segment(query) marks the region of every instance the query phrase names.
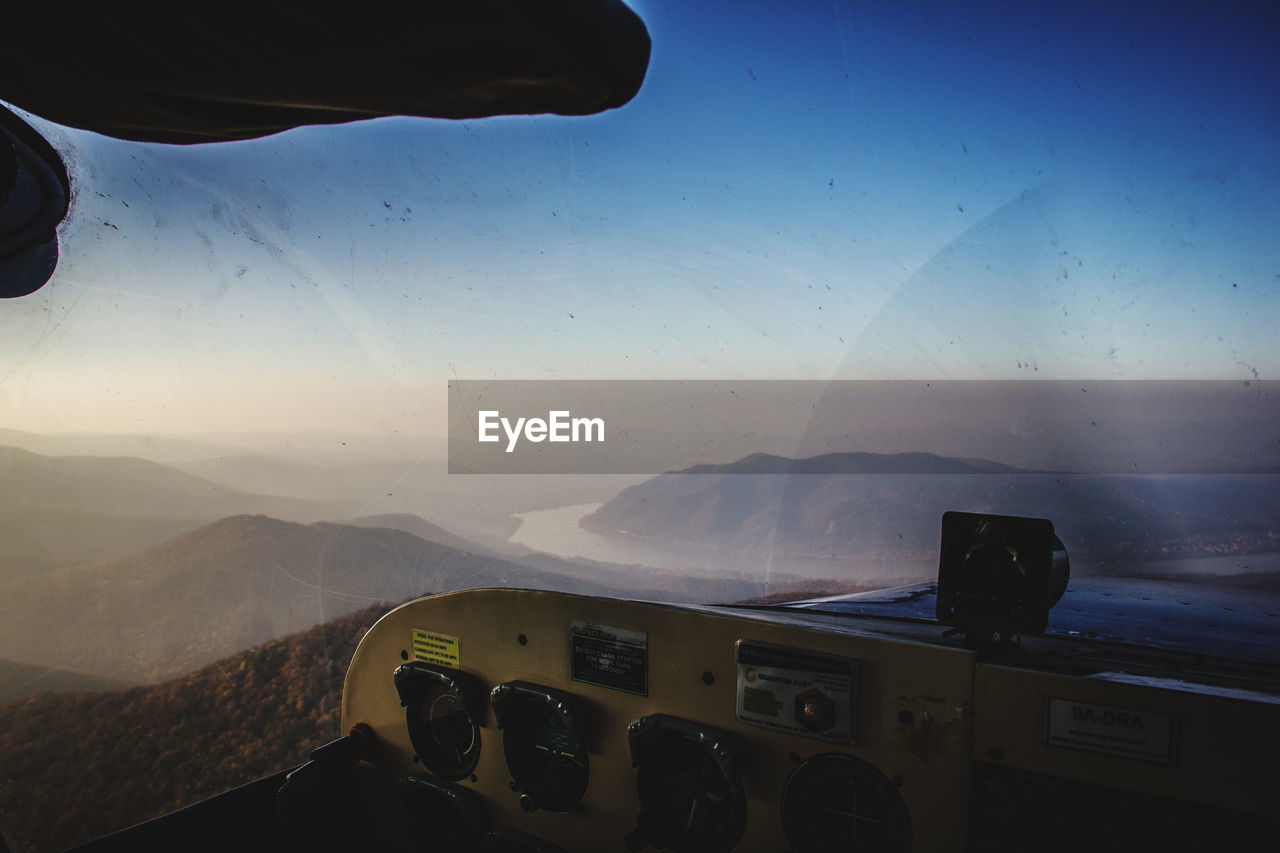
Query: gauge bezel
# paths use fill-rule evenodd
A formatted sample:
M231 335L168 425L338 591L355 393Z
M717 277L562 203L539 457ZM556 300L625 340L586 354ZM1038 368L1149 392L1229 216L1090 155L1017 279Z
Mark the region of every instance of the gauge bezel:
M498 685L491 691L491 701L498 726L503 732L503 749L507 767L524 808L530 811L537 809L561 813L570 811L580 803L589 785L590 775L587 717L584 704L577 696L556 689L521 681L510 681ZM566 753L536 742L539 731L548 724L557 726L572 739L572 753Z
M401 805L404 810L404 832L409 843L431 849L454 850L474 850L479 848L485 822L485 813L482 798L472 790L426 774L412 774L397 781Z
M628 727L628 740L633 765L637 770L637 792L641 806L636 829L628 837L629 841L659 848L680 851L708 851L712 853L726 853L737 845L745 831L747 819L747 802L742 780L741 748L734 737L721 730L665 714L653 714L634 720ZM723 782L723 795L719 807L730 822L720 837L695 834L692 830L696 798L688 803L688 820L666 820L659 811L664 805L654 795L654 785L668 792L682 787L681 780L674 780L664 788L661 781L646 777L646 764L663 744L672 741L677 744L687 746L712 766ZM682 801L680 811L685 811Z
M397 666L393 678L402 705L406 710L406 725L410 741L420 762L431 774L450 781L460 781L471 776L478 765L482 746L480 730L482 703L477 697L484 694L465 673L417 661ZM451 762L447 751L423 729L428 713L423 706L428 696L433 694L438 697L453 696L463 709L470 730L471 742L466 748L454 750L461 760Z
M844 753L829 752L815 755L799 763L792 771L784 785L780 805L783 830L794 853L833 853L840 850L858 850L867 853L905 853L910 850L912 837L910 813L894 782L875 766L864 760ZM806 777L817 772L825 772L834 775L847 773L850 793L856 809L858 791L884 798L884 810L890 817L885 841L877 846L837 843L834 836L821 837L821 825L810 815L812 798L804 796L798 788L804 784L814 784ZM804 819L798 818L795 809L803 805ZM837 766L835 773L827 768Z

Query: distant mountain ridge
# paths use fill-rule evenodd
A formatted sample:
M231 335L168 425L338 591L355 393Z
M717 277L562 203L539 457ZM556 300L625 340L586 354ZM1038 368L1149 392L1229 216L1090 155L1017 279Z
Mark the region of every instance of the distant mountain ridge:
M13 447L0 447L0 562L0 581L87 561L101 561L137 551L228 515L261 513L296 521L317 521L335 515L333 506L307 500L242 492L155 462L135 457L48 456Z
M25 512L0 512L0 582L75 564L112 558L137 551L202 526L209 519L111 515L103 513L63 511L44 509Z
M303 500L248 494L146 459L131 457L80 456L45 456L12 447L0 447L0 479L6 486L0 493L0 513L42 510L101 513L106 515L209 519L237 513L271 513L289 518L317 520L329 512L327 507Z
M128 682L118 679L50 667L20 663L0 658L0 705L23 697L48 693L76 693L106 690L117 690L131 686Z
M493 554L490 550L451 532L418 516L407 513L385 513L349 519L346 523L356 526L373 528L382 527L403 531L424 540L451 547L465 552L481 554Z
M797 459L765 453L752 454L730 463L697 465L669 473L686 474L786 474L792 475L909 474L979 474L1002 473L1038 473L992 461L976 459L959 459L923 452L883 454L860 452L839 452Z
M839 576L855 578L896 571L899 578L926 577L935 572L941 515L949 509L1051 518L1074 558L1109 561L1208 556L1280 550L1280 478L1270 475L1093 476L1030 471L983 460L955 459L928 453L886 454L840 453L798 460L758 453L726 465L699 466L659 475L625 490L580 521L582 527L597 534L735 553L769 555L772 566L785 566L788 557L828 560Z
M402 530L322 522L306 526L265 516L228 517L137 553L109 561L65 568L1 582L0 655L27 663L58 667L145 683L170 678L234 652L377 602L400 601L432 593L475 587L520 586L607 595L629 594L663 599L665 590L645 587L646 577L620 570L609 573L558 562L553 569L530 566L421 539Z
M449 477L442 438L317 432L180 436L136 434L36 434L0 428L0 445L28 452L44 466L16 512L75 513L122 520L120 534L110 537L126 546L93 552L65 547L78 536L75 522L60 524L51 536L24 535L22 544L7 539L0 519L0 578L43 570L79 560L112 558L163 541L140 529L125 537L134 517L183 518L203 524L234 514L261 514L299 522L332 521L377 514L410 514L426 517L455 533L499 551L520 523L511 514L565 505L601 502L637 480L635 476L581 478L570 474L540 478ZM148 510L118 490L130 477L102 476L102 458L144 460L181 474L187 486L198 483L206 498L193 501L191 490L161 488ZM25 519L12 519L7 530L26 527ZM0 460L1 478L13 462ZM47 517L32 527L48 528ZM0 500L0 516L6 512L4 500Z

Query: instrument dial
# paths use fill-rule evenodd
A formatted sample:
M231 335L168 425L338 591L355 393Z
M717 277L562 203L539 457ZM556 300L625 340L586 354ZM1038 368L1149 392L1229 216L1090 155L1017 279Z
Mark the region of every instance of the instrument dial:
M589 757L586 742L586 718L579 701L571 695L554 689L519 681L502 683L493 689L491 698L498 724L503 731L503 747L509 772L522 797L521 803L527 810L540 809L555 812L565 812L577 805L585 794L589 778Z
M424 767L436 776L453 781L464 779L474 771L480 755L480 733L474 710L478 705L462 673L415 662L397 667L394 677L402 705L406 707L406 720L411 743Z
M848 755L832 753L812 757L795 768L785 785L782 800L782 821L787 838L796 853L834 853L838 851L858 851L862 853L904 853L911 848L911 828L908 810L894 784L871 764Z
M649 847L665 850L717 853L731 850L739 842L746 824L746 803L739 767L738 750L729 736L720 731L665 715L651 715L632 722L628 733L641 807L636 829L626 839L631 850Z

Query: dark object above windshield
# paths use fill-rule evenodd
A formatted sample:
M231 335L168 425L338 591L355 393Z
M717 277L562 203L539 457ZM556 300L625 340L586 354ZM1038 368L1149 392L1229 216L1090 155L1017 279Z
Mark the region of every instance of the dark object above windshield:
M67 172L56 152L37 132L11 112L0 107L0 297L8 298L27 295L42 286L52 275L57 263L58 253L56 228L66 214L70 197L70 187Z
M293 7L264 5L242 16L212 7L174 27L170 8L158 4L80 9L72 16L55 6L27 10L25 20L32 34L58 33L56 51L45 38L8 38L0 55L0 98L56 122L138 142L194 143L254 138L309 124L331 124L391 115L470 119L503 114L589 114L625 104L638 91L648 64L650 41L643 22L621 3L581 0L529 3L489 0L485 2L415 4L385 9L385 14L351 14L346 6L310 7L301 15Z

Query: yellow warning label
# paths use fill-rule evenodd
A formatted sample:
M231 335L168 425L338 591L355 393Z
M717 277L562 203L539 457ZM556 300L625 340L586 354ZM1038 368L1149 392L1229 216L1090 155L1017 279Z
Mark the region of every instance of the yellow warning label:
M412 629L413 660L460 670L460 644L457 638L420 629Z

